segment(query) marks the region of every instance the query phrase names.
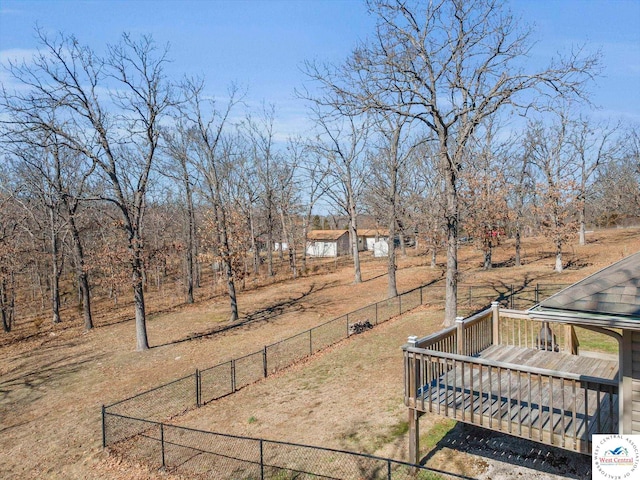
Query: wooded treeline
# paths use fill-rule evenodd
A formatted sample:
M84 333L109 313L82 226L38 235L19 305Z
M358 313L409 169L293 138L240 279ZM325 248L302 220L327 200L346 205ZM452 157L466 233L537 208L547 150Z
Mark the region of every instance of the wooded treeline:
M638 127L585 112L587 85L601 68L598 55L571 54L535 71L526 68L530 31L520 28L501 3L482 1L415 2L371 1L369 7L379 23L370 43L361 44L342 65L305 64L305 71L318 88L297 93L309 105L310 134L286 139L277 129L278 107L265 103L258 111L246 108L247 93L233 84L224 99L211 99L205 78L167 78L166 67L170 52L151 38L124 36L101 55L69 34L50 36L38 30L41 51L33 60L5 65L10 83L3 85L1 98L0 245L0 306L4 332L8 332L26 310L20 301L50 312L53 322L65 321L61 316L62 281L75 286L86 329L92 329L91 299L108 295L115 303L121 294L134 295L137 349L147 349L144 294L149 284L176 280L183 285L185 302L194 302L205 269L227 288L232 320L238 320L238 295L248 278L286 273L294 278L307 272L306 234L333 217L343 217L350 232L355 283L361 280L356 234L360 217L366 213L393 238L417 237L417 249L447 256L447 320L456 318L458 243L463 236L484 252L485 268L491 268L491 250L502 237L515 238L514 262L521 264L520 239L528 235L545 235L555 243L556 270L563 269L562 250L574 236L584 243L586 226L610 226L640 218L640 136ZM389 296L395 295L396 245L389 241Z

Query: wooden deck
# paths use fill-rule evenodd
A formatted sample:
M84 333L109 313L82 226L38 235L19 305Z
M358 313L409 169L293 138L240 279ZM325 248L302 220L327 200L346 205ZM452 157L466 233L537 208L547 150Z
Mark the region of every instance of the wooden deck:
M475 425L585 454L591 453L592 435L618 433L620 416L618 362L609 359L578 355L579 346L573 326L530 318L527 312L499 308L498 302L493 302L490 308L465 319L457 319L454 325L422 338L411 336L403 347L405 366L404 371L405 403L409 410L409 454L412 461L419 462L419 417L427 411Z
M415 402L410 402L417 412L433 412L465 422L548 444L584 453L591 452L591 435L595 433L618 433L618 393L617 384L618 362L603 359L504 345L492 345L472 357L438 353L433 351L422 352L414 357L416 388Z
M479 357L490 359L500 362L524 365L545 369L613 380L617 380L618 368L618 361L609 360L605 358L564 354L565 353L552 352L531 348L522 348L504 345L492 345L480 353Z

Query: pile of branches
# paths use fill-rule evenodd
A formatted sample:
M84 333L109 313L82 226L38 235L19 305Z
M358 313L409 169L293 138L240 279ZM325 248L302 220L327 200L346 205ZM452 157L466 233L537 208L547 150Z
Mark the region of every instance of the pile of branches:
M349 331L350 335L363 333L365 331L373 328L373 326L370 321L366 320L367 321L353 323L349 327Z

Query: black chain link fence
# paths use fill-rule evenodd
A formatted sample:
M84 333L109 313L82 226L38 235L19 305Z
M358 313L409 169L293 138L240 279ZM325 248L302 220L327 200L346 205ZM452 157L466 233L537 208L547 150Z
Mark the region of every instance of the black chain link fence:
M147 421L111 414L120 423L134 422L140 434L117 443L111 447L112 451L138 462L143 462L153 469L160 469L168 473L183 475L195 479L237 480L292 479L396 480L413 479L463 479L467 477L385 458L333 449L209 432L163 423Z
M435 477L433 471L401 462L356 453L240 437L196 430L160 423L180 415L191 409L231 394L342 340L422 305L443 305L445 293L443 286L422 286L392 298L364 307L278 342L265 346L259 351L207 368L102 408L103 444L131 459L155 467L187 474L193 478L240 479L288 479L293 478L360 479L449 478L465 478L438 471ZM563 285L508 286L499 287L459 286L459 311L467 315L485 308L496 299L506 308L523 308L534 304L560 289Z

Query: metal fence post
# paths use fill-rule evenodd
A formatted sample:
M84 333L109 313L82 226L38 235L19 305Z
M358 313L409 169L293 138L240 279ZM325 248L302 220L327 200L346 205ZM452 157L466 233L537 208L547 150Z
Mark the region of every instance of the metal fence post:
M267 362L267 346L265 345L263 349L263 369L264 377L265 379L268 375Z
M166 466L165 459L165 455L164 434L164 424L160 422L160 431L161 449L161 453L162 467L165 468Z
M105 410L106 410L104 405L103 404L101 408L102 422L102 445L105 449L107 445L106 440L106 427Z
M348 338L350 336L349 325L349 315L347 312L346 317L346 323L347 333L346 337Z
M403 314L402 313L402 295L400 295L398 296L399 310L399 315Z
M260 476L261 480L264 480L264 460L263 445L263 441L261 438L259 442L260 450Z
M392 474L391 463L390 459L387 459L387 480L392 480Z
M423 305L423 287L421 286L419 290L420 294L420 305Z
M235 363L235 359L231 359L231 390L234 394L236 391L236 380Z
M538 304L539 302L539 283L536 283L535 290L535 303Z
M378 325L378 306L379 302L376 302L375 305L375 324Z
M196 402L196 406L198 409L201 405L201 380L200 371L196 368L195 375L195 388Z
M309 355L311 356L313 353L312 336L312 329L309 329Z

